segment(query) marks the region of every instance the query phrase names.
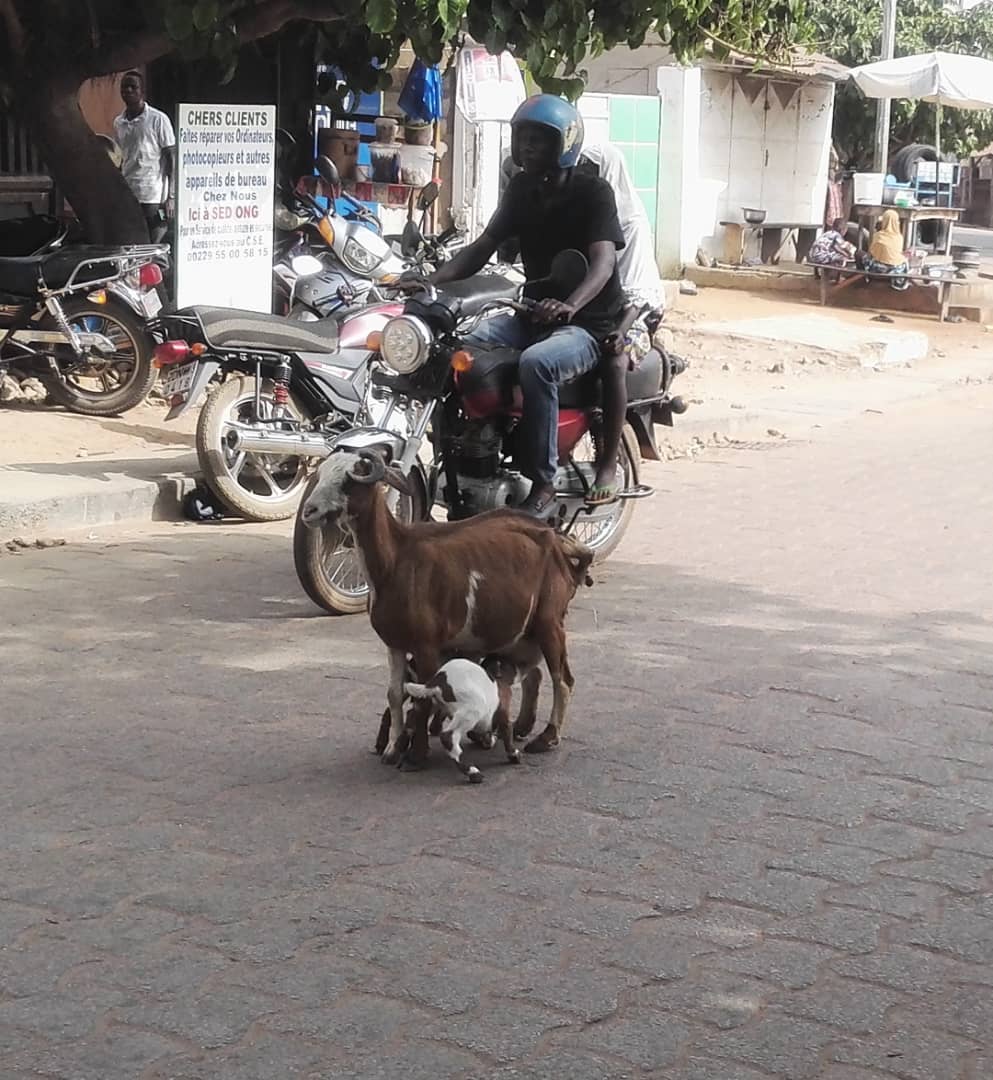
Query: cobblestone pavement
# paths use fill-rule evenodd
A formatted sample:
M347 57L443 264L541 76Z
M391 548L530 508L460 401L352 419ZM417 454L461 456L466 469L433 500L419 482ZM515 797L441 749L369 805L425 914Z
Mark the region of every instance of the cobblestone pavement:
M0 559L0 839L0 1078L83 1080L386 1080L663 1078L667 1080L986 1080L993 1076L993 587L990 568L993 390L986 388L838 426L813 443L720 454L654 471L661 495L638 509L636 532L573 605L571 651L579 685L563 749L515 770L475 750L487 783L470 788L438 753L419 775L383 768L369 752L385 688L385 661L364 619L322 619L300 597L283 528L178 526Z

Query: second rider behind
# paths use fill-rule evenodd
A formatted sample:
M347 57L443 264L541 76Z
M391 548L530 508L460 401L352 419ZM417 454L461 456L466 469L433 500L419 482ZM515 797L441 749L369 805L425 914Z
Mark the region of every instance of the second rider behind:
M522 472L532 481L532 490L520 509L537 517L546 517L555 502L553 482L557 467L558 387L591 371L601 361L601 343L616 330L625 305L617 268L617 251L625 247L613 192L605 181L575 169L583 146L583 123L576 108L561 98L541 94L522 103L512 122L512 156L522 171L511 179L497 210L481 236L430 277L437 286L470 277L482 269L500 245L513 237L518 240L527 280L548 278L554 257L565 250L580 250L590 263L586 277L565 301L546 299L526 318L511 314L487 319L470 340L521 350L519 376L523 397L521 431L523 438ZM597 464L596 489L612 485L617 461L604 454Z

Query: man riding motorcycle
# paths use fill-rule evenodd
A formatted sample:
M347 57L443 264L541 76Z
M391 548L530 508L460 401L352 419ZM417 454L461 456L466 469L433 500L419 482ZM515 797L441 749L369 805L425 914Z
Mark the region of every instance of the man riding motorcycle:
M523 170L510 180L496 212L480 237L429 278L437 287L477 274L502 244L516 237L528 280L547 278L555 255L572 248L584 253L590 266L586 277L566 299L543 299L527 320L517 315L496 316L483 323L472 337L476 343L521 349L519 379L523 394L524 473L532 482L531 492L519 509L538 517L546 517L555 505L553 482L557 467L558 387L581 377L600 363L602 343L617 332L625 304L617 267L617 251L625 247L613 192L605 181L575 169L582 149L584 130L578 111L562 98L542 94L524 101L512 119L512 159ZM612 497L618 447L603 446L591 501Z

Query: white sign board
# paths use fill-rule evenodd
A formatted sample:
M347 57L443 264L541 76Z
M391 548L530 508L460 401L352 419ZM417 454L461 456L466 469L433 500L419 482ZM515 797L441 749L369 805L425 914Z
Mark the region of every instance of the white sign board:
M177 306L210 305L271 312L272 294L273 218L275 191L275 106L196 105L183 104L178 107L177 139L176 256Z
M493 56L484 48L467 46L460 50L458 58L457 81L457 107L470 122L509 121L518 107L527 98L522 72L509 51Z

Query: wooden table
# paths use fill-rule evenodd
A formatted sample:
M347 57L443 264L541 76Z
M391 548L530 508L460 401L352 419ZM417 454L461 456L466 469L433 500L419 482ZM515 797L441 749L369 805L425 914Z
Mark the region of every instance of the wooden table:
M724 227L725 261L733 265L742 265L748 235L755 233L760 234L761 250L761 262L777 264L788 241L795 237L797 262L803 262L822 227L820 223L812 224L805 222L765 222L757 224L721 220L720 225Z
M959 221L963 212L962 208L930 206L900 207L888 205L860 205L853 206L853 212L857 217L860 226L866 229L870 238L878 220L886 211L893 210L898 214L903 232L905 251L916 246L917 224L922 221L946 221L953 224ZM949 256L951 247L953 230L950 226L946 231L943 255ZM862 247L862 235L860 231L859 246Z

